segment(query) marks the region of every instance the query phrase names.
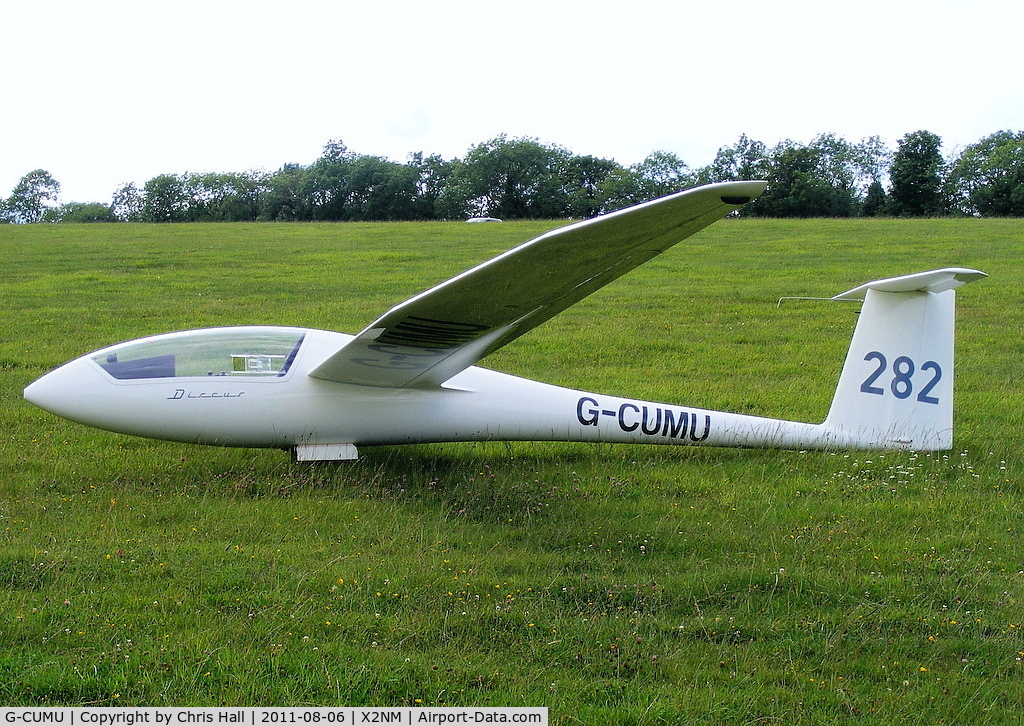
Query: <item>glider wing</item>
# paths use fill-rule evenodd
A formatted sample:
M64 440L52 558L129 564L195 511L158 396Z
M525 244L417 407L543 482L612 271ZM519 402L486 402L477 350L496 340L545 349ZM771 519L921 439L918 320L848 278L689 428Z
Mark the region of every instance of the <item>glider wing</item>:
M707 185L553 230L460 274L392 308L309 374L315 378L339 382L386 387L435 387L576 302L760 195L767 183L751 181Z

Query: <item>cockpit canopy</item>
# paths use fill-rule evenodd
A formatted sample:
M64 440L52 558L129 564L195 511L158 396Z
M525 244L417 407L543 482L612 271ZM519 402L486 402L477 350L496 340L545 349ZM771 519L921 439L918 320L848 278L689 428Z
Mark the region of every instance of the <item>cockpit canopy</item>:
M92 359L114 378L124 380L207 376L283 377L287 374L302 344L306 331L302 329L271 327L236 327L211 329L174 333L136 340L107 348L92 355Z

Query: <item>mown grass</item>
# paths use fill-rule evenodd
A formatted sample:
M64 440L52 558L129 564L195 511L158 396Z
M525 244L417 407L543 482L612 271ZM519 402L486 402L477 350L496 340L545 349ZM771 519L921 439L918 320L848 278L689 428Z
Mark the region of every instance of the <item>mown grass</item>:
M548 705L554 723L1012 723L1024 698L1021 343L1024 227L1016 220L724 221L593 296L486 360L500 370L591 390L788 418L820 420L825 414L855 319L855 305L775 301L784 295L832 295L869 279L953 264L983 268L992 278L964 289L958 299L956 449L945 453L784 452L565 444L471 444L365 449L359 463L301 466L275 451L211 449L122 437L64 422L24 403L21 388L63 361L119 340L190 327L258 322L356 331L393 303L552 226L544 223L0 227L0 372L0 704L193 705L205 704Z

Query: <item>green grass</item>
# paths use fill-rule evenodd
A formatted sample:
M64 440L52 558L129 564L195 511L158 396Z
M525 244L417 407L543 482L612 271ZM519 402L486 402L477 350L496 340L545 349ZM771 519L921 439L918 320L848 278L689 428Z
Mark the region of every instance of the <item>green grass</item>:
M276 451L207 449L107 434L57 419L22 401L21 388L56 365L99 347L151 333L212 325L263 323L357 331L390 305L551 226L544 223L0 227L0 433L0 703L7 705L547 705L554 724L787 723L1015 723L1024 699L1024 568L1022 360L1024 226L1017 220L725 221L587 299L485 361L494 368L588 390L787 418L819 420L825 415L855 320L855 305L775 301L786 295L832 295L871 279L949 265L976 266L992 276L958 295L957 426L954 450L943 454L772 451L565 444L469 444L365 449L359 463L302 466Z

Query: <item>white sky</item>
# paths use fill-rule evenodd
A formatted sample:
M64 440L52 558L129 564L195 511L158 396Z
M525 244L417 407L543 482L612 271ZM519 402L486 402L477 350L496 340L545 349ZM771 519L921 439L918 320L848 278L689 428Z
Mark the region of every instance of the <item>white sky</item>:
M851 141L878 134L892 147L906 133L926 128L942 137L946 154L1001 129L1024 130L1024 84L1020 77L1024 5L1020 0L724 0L718 3L671 0L522 0L507 4L470 0L173 0L36 0L6 3L0 17L0 72L5 88L0 114L0 196L7 196L21 177L35 168L47 169L62 185L62 201L107 201L123 182L142 183L161 173L273 170L288 162L311 164L330 139L341 138L352 151L404 162L411 151L461 158L470 147L505 132L632 165L654 150L672 151L694 168L710 163L719 147L733 144L742 133L771 145L786 138L805 143L820 133L833 132Z

